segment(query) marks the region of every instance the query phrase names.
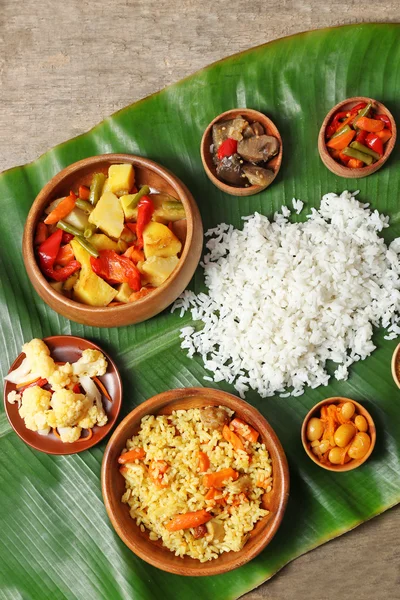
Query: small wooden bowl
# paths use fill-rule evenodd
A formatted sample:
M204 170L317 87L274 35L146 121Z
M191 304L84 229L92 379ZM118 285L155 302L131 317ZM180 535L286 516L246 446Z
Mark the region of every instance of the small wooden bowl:
M26 269L31 282L39 296L54 310L67 318L82 324L98 327L117 327L141 322L159 313L175 301L188 285L196 269L201 256L203 240L203 230L201 218L196 202L187 188L178 178L163 167L148 159L128 154L106 154L88 158L74 163L61 171L47 183L37 196L29 212L23 235L23 256ZM140 185L146 184L160 192L166 192L181 200L186 212L187 232L178 266L164 283L150 294L136 302L116 307L93 307L71 300L54 290L42 274L35 255L33 242L37 224L44 210L53 199L69 194L69 189L77 189L79 185L89 185L93 174L97 172L107 173L110 164L129 163L134 166L136 182Z
M355 401L355 400L343 397L331 397L323 400L314 406L307 414L303 422L301 432L301 437L303 446L306 452L313 462L317 464L320 467L330 471L339 472L343 472L352 470L363 464L370 456L374 448L376 440L376 430L374 422L370 414L362 405ZM311 451L308 446L308 441L306 435L306 430L308 422L310 418L318 416L322 406L330 404L337 404L348 401L351 402L355 405L357 414L364 416L368 423L369 428L367 433L368 433L371 439L371 445L366 455L361 459L356 460L354 459L343 465L326 465L321 463L318 459Z
M400 344L399 344L394 351L392 356L391 367L392 375L395 382L398 387L399 389L400 387L400 382L396 369L396 363L400 358L399 354L400 352Z
M110 439L105 451L101 473L103 498L110 519L116 531L124 543L136 554L144 560L160 569L180 575L193 576L206 576L220 574L242 566L261 552L273 538L283 518L289 494L289 473L285 453L274 431L261 414L252 406L232 395L219 390L203 388L188 388L172 390L154 396L137 407L121 422ZM142 532L130 516L129 507L120 501L125 489L125 480L119 472L117 459L126 445L126 441L138 432L142 417L149 414L171 414L172 410L194 408L212 405L223 405L229 407L241 418L245 420L259 432L270 454L272 462L273 490L263 498L271 513L257 523L242 551L224 553L217 558L204 564L190 557L177 557L159 541L151 541L147 532Z
M266 116L262 113L251 109L243 108L241 109L233 109L220 114L209 124L204 133L201 142L200 149L201 157L204 169L208 177L214 185L224 192L231 195L241 197L255 195L268 187L276 177L280 169L282 161L283 149L281 136L275 124ZM212 127L216 122L235 118L242 115L250 124L256 121L260 122L267 134L274 136L279 140L280 146L279 153L267 163L267 168L274 170L274 177L268 185L264 186L257 186L253 185L246 187L241 187L230 185L219 179L216 174L216 169L213 160L213 153L209 150L212 143Z
M318 138L318 148L321 159L327 168L336 175L347 178L360 178L365 177L379 170L388 159L395 145L397 134L396 124L392 115L388 109L380 102L367 97L354 97L345 100L339 103L329 111L321 126ZM377 109L378 113L387 115L390 120L392 128L392 136L384 146L384 154L380 159L368 166L362 168L352 169L341 164L334 160L327 149L325 135L326 129L334 114L340 111L348 111L360 102L373 103L373 108Z
M52 433L46 436L41 435L26 428L23 419L19 416L17 403L11 404L7 401L8 393L16 389L15 385L5 380L4 393L4 405L9 422L19 437L27 444L35 449L48 454L61 455L67 455L81 452L96 445L110 432L114 425L120 411L122 400L122 382L116 366L110 357L97 345L85 339L76 336L60 335L43 338L49 348L53 359L57 362L75 362L80 358L83 350L88 349L100 350L107 359L108 365L106 374L99 378L106 388L112 399L112 403L102 396L103 405L108 418L107 424L101 427L97 426L93 427L93 436L89 439L84 438L80 441L65 444ZM25 357L25 353L21 353L11 366L9 372L19 367Z

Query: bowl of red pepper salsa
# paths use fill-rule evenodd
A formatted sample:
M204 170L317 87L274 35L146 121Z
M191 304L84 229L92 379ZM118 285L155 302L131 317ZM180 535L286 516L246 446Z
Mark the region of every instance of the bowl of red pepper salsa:
M395 121L388 109L381 102L365 97L353 97L345 100L336 105L327 115L320 129L318 141L318 147L321 158L327 168L337 175L348 178L361 178L375 172L385 163L393 149L396 140L397 132Z
M53 177L37 196L30 210L25 226L23 240L23 256L28 275L37 293L53 310L76 322L99 327L121 326L141 322L159 313L172 303L186 287L194 273L200 258L203 240L202 222L195 200L183 183L167 169L148 159L126 154L108 154L88 158L71 165Z

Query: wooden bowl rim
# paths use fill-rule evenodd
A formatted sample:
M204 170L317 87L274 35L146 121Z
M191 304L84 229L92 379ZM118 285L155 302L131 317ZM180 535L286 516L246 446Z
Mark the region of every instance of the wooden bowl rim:
M160 569L175 574L189 576L207 576L225 573L247 563L260 553L269 543L277 532L283 518L289 495L289 469L286 456L282 446L274 430L265 418L255 407L227 392L212 388L180 388L166 391L158 394L140 404L127 415L115 430L107 444L103 457L101 469L101 484L103 498L107 513L116 532L124 543L138 556L147 562ZM196 567L186 565L183 561L179 566L168 564L150 553L143 553L136 543L134 534L126 533L119 523L112 507L113 501L113 494L111 482L111 469L116 467L111 462L110 456L113 446L120 441L121 434L124 430L125 426L140 422L141 418L181 399L186 400L203 395L206 400L210 397L233 410L250 414L260 422L264 431L269 437L267 450L274 446L277 456L276 464L274 469L279 471L281 482L278 507L267 528L260 532L258 544L254 544L251 552L246 552L246 545L241 551L228 553L233 560L220 566L217 558L205 563L196 563ZM168 548L163 547L166 556L171 552ZM186 556L192 561L196 560Z
M357 96L343 100L334 106L327 114L321 126L318 137L318 148L321 160L329 170L340 177L351 178L360 178L365 177L379 170L388 159L394 147L397 136L397 127L393 116L384 104L378 101L368 97ZM377 107L377 109L385 114L389 117L392 128L392 136L387 142L383 156L376 162L368 166L362 168L352 169L338 163L332 158L327 149L325 137L326 128L333 115L345 106L359 103L360 102L370 102Z
M49 455L70 455L82 452L96 445L108 435L114 426L118 418L122 404L123 389L122 380L118 369L112 358L99 346L93 342L83 337L71 335L56 335L43 338L44 343L58 341L60 346L66 346L68 341L68 345L74 344L78 345L84 343L87 347L98 350L104 355L108 363L107 372L114 375L118 390L117 394L113 399L113 403L116 407L114 416L102 427L95 426L96 431L94 431L93 436L90 440L79 442L79 447L76 442L72 443L65 443L60 441L60 450L47 450L43 448L43 442L46 442L46 436L42 436L35 431L38 443L33 443L27 440L16 428L13 417L10 415L7 397L9 390L7 390L8 382L5 381L3 395L4 404L5 410L8 420L14 431L23 442L34 449ZM22 351L13 362L9 369L8 373L15 369L17 364L25 354ZM22 422L22 418L18 415L19 418Z
M345 472L350 471L362 465L371 455L376 442L376 429L374 421L366 408L358 402L350 398L337 396L322 400L310 409L303 421L301 432L301 438L304 449L311 460L320 467L333 472ZM336 404L347 401L351 402L356 406L358 413L366 418L369 428L368 432L371 439L371 445L366 455L361 459L355 459L343 465L334 465L330 466L321 463L309 449L307 445L306 432L306 427L308 422L323 405L330 404Z
M400 388L400 381L397 375L395 365L396 367L396 360L399 355L400 349L400 344L398 344L393 353L392 357L391 366L391 370L393 378L398 388Z
M72 308L80 315L84 316L89 313L97 316L100 321L102 317L108 317L116 312L128 315L135 312L138 306L142 307L150 301L161 297L166 289L170 287L178 277L189 255L190 249L194 236L194 211L191 205L190 200L198 207L191 193L181 180L166 168L152 160L136 155L124 153L108 153L89 157L75 162L58 172L40 191L36 197L29 211L24 228L22 248L25 267L30 278L27 265L31 265L34 277L39 285L44 288L58 307L57 312L64 314L65 310ZM89 165L95 167L100 163L108 162L112 164L118 164L125 161L137 167L151 170L164 179L173 187L179 191L179 197L183 204L185 209L187 224L187 237L177 266L166 281L149 295L136 301L122 306L110 307L96 307L84 304L70 299L53 289L42 273L36 260L33 243L34 231L37 219L42 213L54 188L65 178L83 169Z
M281 135L279 129L269 117L257 110L246 108L235 108L226 111L220 114L213 119L206 128L203 134L200 145L200 151L203 167L209 179L217 188L224 192L234 196L241 197L250 196L259 193L271 185L278 174L282 164L283 146ZM277 131L273 135L278 138L280 145L280 149L277 157L276 166L274 169L274 176L270 183L264 186L251 185L247 187L238 187L229 185L218 178L210 169L207 163L206 156L210 157L209 142L207 145L207 139L211 134L212 126L219 121L231 117L233 118L240 115L246 116L253 121L260 121L267 129Z

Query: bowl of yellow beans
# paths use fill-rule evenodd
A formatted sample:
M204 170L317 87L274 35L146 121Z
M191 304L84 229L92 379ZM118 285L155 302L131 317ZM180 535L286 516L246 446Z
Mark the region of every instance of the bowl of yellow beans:
M358 467L368 459L374 449L376 438L376 430L374 422L369 412L360 404L354 400L342 397L333 397L324 400L313 407L306 416L303 422L301 433L302 443L307 454L317 465L328 470L340 472L352 470Z

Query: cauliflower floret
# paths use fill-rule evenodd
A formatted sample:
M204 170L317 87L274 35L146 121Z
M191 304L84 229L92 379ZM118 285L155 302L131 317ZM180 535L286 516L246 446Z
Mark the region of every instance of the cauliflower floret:
M99 351L95 349L87 349L82 352L82 356L79 360L72 364L73 373L78 376L87 375L90 377L101 376L105 374L107 369L107 362L103 354Z
M107 423L108 419L103 406L100 392L98 388L94 382L88 375L80 377L79 381L87 396L91 400L92 406L90 410L90 419L93 419L95 416L95 420L99 426L103 426Z
M96 405L92 405L85 416L78 423L79 427L86 429L91 429L97 422L98 413Z
M71 427L77 424L84 416L90 407L92 401L82 394L75 394L72 390L62 389L54 392L52 396L51 403L52 410L47 411L47 420L50 426L55 427Z
M23 345L22 350L25 354L29 362L32 372L41 376L40 377L48 379L53 373L56 367L54 361L50 355L50 351L46 344L40 339L36 338Z
M58 432L62 441L63 442L72 443L76 441L80 438L81 434L81 427L59 427Z
M50 406L51 396L51 392L43 389L38 386L33 386L25 390L22 395L22 402L19 411L20 416L24 419L27 428L34 431L43 430L47 428L50 423L47 422L47 412Z
M22 398L21 394L18 393L14 390L12 390L12 391L8 393L7 399L10 404L18 403L19 406Z
M57 365L55 370L53 374L48 378L48 382L54 391L63 389L73 383L77 383L78 380L76 376L73 375L72 366L70 363L66 363L63 365Z

